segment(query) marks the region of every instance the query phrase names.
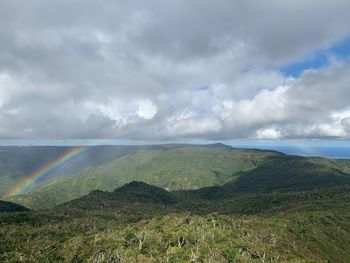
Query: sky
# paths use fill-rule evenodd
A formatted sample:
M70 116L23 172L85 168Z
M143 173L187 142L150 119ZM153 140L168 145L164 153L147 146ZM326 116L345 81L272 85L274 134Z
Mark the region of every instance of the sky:
M68 139L89 140L136 140L141 141L208 140L350 140L350 1L346 0L283 0L248 1L244 0L179 0L175 1L65 0L0 0L0 140L64 140Z

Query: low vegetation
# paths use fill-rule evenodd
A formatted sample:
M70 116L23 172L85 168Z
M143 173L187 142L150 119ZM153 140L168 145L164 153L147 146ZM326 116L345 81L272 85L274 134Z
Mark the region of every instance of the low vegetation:
M82 171L72 176L55 178L44 183L38 186L28 193L23 195L13 196L7 200L12 201L23 205L33 209L39 209L50 208L54 206L85 195L94 190L111 191L131 181L136 180L159 186L171 190L192 189L196 189L207 186L221 185L233 180L236 176L236 172L248 171L257 167L266 157L278 154L274 152L234 149L225 145L217 144L219 145L197 146L174 146L170 145L156 148L142 148L136 152L97 167Z
M7 262L349 262L350 226L350 211L348 205L350 198L350 188L340 187L326 189L279 193L242 194L232 195L213 193L216 198L208 198L195 194L202 190L171 192L139 182L133 182L111 192L93 191L88 195L46 211L19 213L0 213L0 260ZM214 192L219 192L228 186L209 189Z
M16 212L29 211L29 209L25 207L11 202L3 201L0 200L0 212Z
M77 175L48 182L39 189L53 189L52 193L39 190L19 197L33 206L37 201L35 193L45 202L57 205L49 209L33 211L14 209L19 207L12 203L0 202L0 207L11 207L0 214L0 262L185 262L350 262L350 189L349 162L345 160L327 160L323 158L308 158L286 155L273 152L236 150L218 145L213 147L191 147L185 150L181 147L162 149L145 149ZM76 188L78 182L78 177L85 190L74 198L61 188L69 182ZM57 197L68 195L68 200L64 203ZM139 181L153 181L159 187ZM124 186L110 189L117 182ZM124 174L121 178L116 175Z

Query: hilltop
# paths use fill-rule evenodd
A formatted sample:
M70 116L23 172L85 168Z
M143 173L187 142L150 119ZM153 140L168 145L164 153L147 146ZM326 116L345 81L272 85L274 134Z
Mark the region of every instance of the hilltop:
M132 181L140 181L172 191L197 189L205 187L216 187L229 183L233 184L226 190L232 194L243 192L253 193L257 192L296 191L325 187L346 185L350 182L349 169L350 160L331 160L323 158L311 158L287 155L272 151L267 151L243 149L237 149L221 144L213 145L166 145L143 148L107 163L80 172L74 175L54 178L36 187L26 194L11 197L7 199L33 209L42 209L51 207L83 196L94 190L110 191Z
M55 160L76 147L74 146L0 146L0 197L10 189L25 178L36 172L38 169L51 163ZM74 175L85 170L101 166L102 165L116 160L125 156L131 155L141 150L156 150L180 147L196 147L196 145L176 145L170 144L168 145L106 145L90 146L73 159L50 171L50 178Z
M336 208L343 208L350 199L350 181L345 184L335 186L331 185L327 186L324 184L322 188L316 187L302 188L291 191L271 191L259 192L237 191L237 186L233 183L228 183L221 186L203 188L195 190L177 191L169 192L161 188L141 182L133 181L122 186L110 192L96 190L92 191L87 195L55 207L54 210L77 210L100 211L117 211L124 210L133 211L133 206L145 205L153 211L157 211L161 208L167 211L189 211L196 213L210 213L217 212L227 214L251 214L268 213L280 211L295 210L305 211L312 210L330 210Z
M22 212L29 211L31 210L27 208L18 204L12 203L13 202L1 201L0 199L0 212Z
M232 182L222 186L193 190L169 192L161 188L141 182L133 181L110 192L94 190L87 195L45 211L22 213L0 214L0 259L6 261L24 259L30 262L148 262L187 262L194 258L200 258L204 261L227 262L348 262L350 258L348 253L350 238L350 187L326 187L319 189L283 192L237 193L233 195L226 189L234 187ZM16 253L21 248L21 254ZM40 250L43 245L46 249Z
M138 203L152 205L156 205L171 206L179 201L175 195L171 192L169 192L161 188L141 182L134 181L124 185L121 187L116 189L112 192L106 192L98 190L91 191L88 195L79 198L58 206L53 209L73 209L96 210L119 210L124 204L128 207L133 204Z
M200 261L210 262L349 262L350 226L350 161L288 155L270 151L236 149L222 145L195 146L181 145L168 145L151 148L142 148L106 163L68 176L54 178L36 187L26 194L12 197L21 203L42 210L0 213L0 261L53 262L180 262Z
M22 180L29 176L40 168L55 160L67 152L75 148L72 146L0 146L0 196L2 195ZM144 148L148 146L129 146L117 145L115 146L91 146L74 159L51 171L50 177L61 176L70 176L86 169L96 167L108 162L115 160L129 154L133 154L141 148Z
M236 173L251 170L255 168L268 156L283 155L278 153L266 151L237 149L221 144L214 145L168 145L145 148L94 168L88 169L71 176L54 178L36 187L26 194L12 197L8 200L19 203L31 208L36 209L48 208L85 195L93 190L112 191L116 188L126 183L137 180L171 190L197 189L202 187L220 185L236 179Z
M70 176L53 179L37 187L28 193L12 198L45 210L8 213L0 213L0 261L54 262L172 262L197 260L219 262L348 262L350 258L348 253L350 241L350 190L349 161L293 156L267 151L236 149L221 145L199 146L169 145L157 148L140 149L115 160Z

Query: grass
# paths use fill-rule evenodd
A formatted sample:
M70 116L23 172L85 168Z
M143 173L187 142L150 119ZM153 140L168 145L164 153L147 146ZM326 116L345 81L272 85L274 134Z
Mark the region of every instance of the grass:
M229 147L219 145L214 147L213 146L191 147L186 146L180 147L168 147L160 149L143 149L136 152L95 168L90 169L69 177L60 177L50 180L35 188L27 194L15 196L8 199L9 200L23 205L33 209L45 209L85 195L94 190L111 191L120 186L131 181L136 180L163 187L170 190L191 189L201 188L206 186L221 185L234 179L237 172L250 170L256 168L266 156L276 155L272 152L244 150L235 150Z
M350 213L348 205L350 198L350 191L346 188L330 188L326 190L318 190L272 194L239 194L238 196L212 200L201 199L189 200L186 195L181 197L178 192L172 193L141 183L132 183L110 193L95 191L89 195L50 210L24 213L0 213L0 261L9 262L193 262L349 262L350 226Z
M349 162L345 160L329 160L322 158L307 158L262 151L238 150L219 145L212 147L166 147L159 149L143 149L111 162L70 177L54 179L38 187L35 191L13 198L39 208L52 207L44 210L21 212L0 212L0 262L291 262L350 262L350 178L348 172ZM139 180L163 187L158 187L133 180ZM14 204L0 203L4 204L13 208Z

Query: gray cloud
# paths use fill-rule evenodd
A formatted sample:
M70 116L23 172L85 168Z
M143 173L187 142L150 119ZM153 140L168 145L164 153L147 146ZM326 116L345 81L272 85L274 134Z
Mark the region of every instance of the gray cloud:
M230 138L279 138L350 137L348 121L350 114L349 65L335 61L328 69L308 71L296 79L286 79L278 70L281 66L299 60L315 51L329 47L349 35L350 18L347 12L350 8L350 2L346 0L326 1L284 1L270 0L251 4L246 1L185 1L165 2L153 0L145 2L133 1L109 1L102 3L96 0L87 1L79 0L72 1L52 0L43 2L38 0L18 1L0 0L0 138L120 138L153 139L196 138L213 139Z

